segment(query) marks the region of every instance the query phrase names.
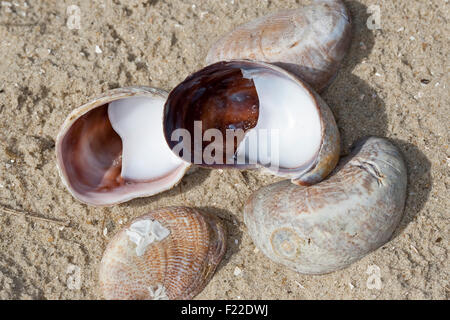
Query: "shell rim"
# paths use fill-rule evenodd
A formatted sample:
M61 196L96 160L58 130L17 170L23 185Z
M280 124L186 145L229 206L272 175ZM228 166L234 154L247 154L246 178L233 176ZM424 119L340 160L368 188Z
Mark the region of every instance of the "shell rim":
M61 146L65 136L72 124L76 122L79 118L90 111L107 103L120 99L135 96L146 96L153 97L157 96L166 99L168 95L166 91L156 88L144 86L131 86L129 87L117 88L104 92L99 96L90 100L81 106L71 111L61 126L57 136L55 145L56 161L56 165L58 173L63 184L73 197L79 201L87 205L92 205L100 207L105 207L127 202L133 199L152 196L171 189L178 184L192 165L192 164L183 161L179 168L181 168L180 172L175 177L174 182L167 186L156 192L151 191L139 193L138 197L134 195L124 196L120 200L109 203L97 203L89 201L71 187L62 157Z

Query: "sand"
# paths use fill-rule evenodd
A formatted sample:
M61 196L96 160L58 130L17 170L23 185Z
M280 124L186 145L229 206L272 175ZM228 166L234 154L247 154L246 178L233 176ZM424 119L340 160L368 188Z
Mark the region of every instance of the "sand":
M390 242L344 270L321 276L300 275L272 262L255 249L243 222L243 204L253 191L278 179L251 171L212 171L201 169L186 178L174 189L157 196L135 200L109 208L96 208L80 204L65 189L57 174L54 147L59 128L70 111L110 88L134 85L147 85L169 90L191 73L202 67L208 48L217 37L244 22L282 8L294 8L308 2L302 0L144 1L13 1L0 4L0 202L2 206L25 210L46 220L0 211L0 299L100 299L97 271L100 259L109 240L126 222L154 208L170 205L186 205L204 209L225 219L229 232L228 250L213 279L197 299L447 299L449 294L449 169L450 165L449 124L449 4L446 0L346 1L354 19L354 34L352 46L334 83L322 95L334 113L342 136L343 155L357 138L369 135L388 137L401 149L407 162L409 174L408 196L403 219ZM381 11L381 30L369 30L366 25L368 7L379 3ZM72 3L80 7L80 30L69 29L67 9ZM380 272L381 288L369 273ZM69 17L69 24L77 22Z

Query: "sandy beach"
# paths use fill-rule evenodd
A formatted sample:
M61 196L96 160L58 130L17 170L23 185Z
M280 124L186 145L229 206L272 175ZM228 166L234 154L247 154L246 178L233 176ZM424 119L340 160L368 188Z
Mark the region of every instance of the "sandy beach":
M175 188L152 197L138 199L108 208L91 207L80 203L66 190L58 175L55 154L55 140L63 122L70 112L109 89L137 85L151 86L169 91L190 74L203 67L207 51L218 37L243 23L280 9L293 8L310 3L305 0L171 0L113 1L105 0L33 1L0 1L0 299L101 299L98 284L98 267L104 250L110 239L124 224L152 209L172 205L192 206L213 213L225 221L228 231L228 249L213 278L196 299L448 299L450 291L449 276L450 101L449 88L449 4L447 0L398 0L394 1L362 0L344 1L353 17L353 36L351 48L334 82L322 95L335 115L342 139L342 155L347 154L351 145L359 138L371 135L389 138L403 153L408 169L407 199L403 218L389 243L343 270L320 276L301 275L271 261L256 248L248 234L243 219L243 206L248 197L257 189L281 179L254 171L200 169L184 178ZM379 6L380 28L368 28L367 21L373 14L374 6ZM369 282L374 269L379 271L381 287L375 288Z

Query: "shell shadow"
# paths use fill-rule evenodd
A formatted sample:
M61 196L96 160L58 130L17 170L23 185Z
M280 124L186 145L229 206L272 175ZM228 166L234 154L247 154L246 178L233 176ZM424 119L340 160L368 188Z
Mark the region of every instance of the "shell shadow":
M233 221L237 221L234 214L230 211L223 209L210 206L204 207L196 207L201 211L212 214L220 218L224 222L226 226L227 236L227 246L226 251L222 260L218 266L216 272L220 270L227 265L233 255L238 252L241 245L241 241L243 233L239 228Z
M360 64L370 55L375 43L375 36L373 31L367 28L366 23L370 15L367 12L367 6L356 1L344 1L350 12L352 19L352 39L351 46L334 81L321 95L334 113L341 135L342 151L342 155L348 154L351 146L356 140L366 136L386 136L387 130L387 120L385 103L379 96L374 88L369 85L366 81L353 74L355 67Z
M393 239L400 235L406 228L420 213L428 199L431 191L432 182L431 169L431 163L423 152L416 146L410 143L397 139L389 139L402 151L407 168L408 180L406 201L403 216L392 237Z
M177 196L188 191L193 188L200 185L209 177L212 170L198 167L194 172L185 175L182 179L178 185L169 190L153 196L142 198L137 198L123 204L118 205L120 206L135 207L137 208L146 206L151 203L166 198L176 197Z

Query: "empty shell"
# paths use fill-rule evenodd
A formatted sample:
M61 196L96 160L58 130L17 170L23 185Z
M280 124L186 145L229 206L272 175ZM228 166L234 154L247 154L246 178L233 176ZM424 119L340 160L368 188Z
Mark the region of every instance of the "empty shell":
M249 233L257 247L271 259L301 273L310 274L322 274L344 268L386 243L390 238L402 216L406 197L407 175L405 164L399 150L385 139L371 137L359 142L350 156L343 158L334 172L325 180L311 187L296 186L285 180L262 188L251 196L244 209L244 217Z
M164 109L164 131L167 142L173 152L188 162L212 168L247 168L256 167L263 168L278 176L287 177L297 184L313 184L323 179L333 170L338 161L340 145L338 129L332 113L324 101L306 84L290 73L274 65L246 60L233 60L213 64L193 74L171 91Z
M339 0L318 0L309 6L291 10L284 10L260 18L243 25L218 40L209 50L206 60L207 65L220 61L235 59L248 59L273 63L287 70L300 77L309 84L318 92L322 91L333 79L350 45L351 37L351 19L343 2Z

